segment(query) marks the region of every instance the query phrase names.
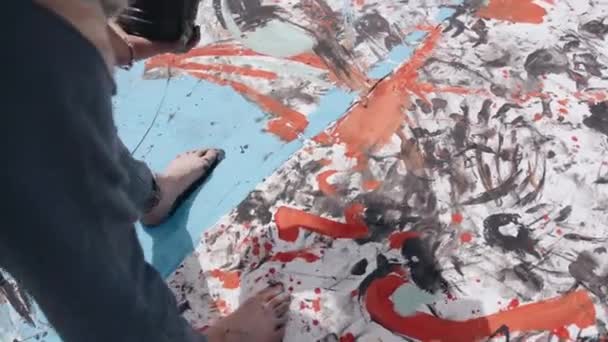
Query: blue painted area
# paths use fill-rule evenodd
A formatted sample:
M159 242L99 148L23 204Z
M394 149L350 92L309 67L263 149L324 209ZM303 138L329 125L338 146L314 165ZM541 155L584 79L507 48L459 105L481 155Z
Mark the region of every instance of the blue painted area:
M139 145L134 157L145 160L153 170L161 170L176 155L184 151L202 147L216 147L226 150L226 157L201 189L182 206L169 221L160 227L152 229L138 228L138 234L147 259L165 276L172 272L185 256L192 251L204 229L214 224L219 218L237 205L265 176L269 175L302 146L302 139L286 144L274 136L263 131L269 117L258 108L228 87L223 87L189 77L176 79L144 81L145 87L119 92L116 101L116 119L119 133L128 147L132 149ZM355 96L334 88L323 98L318 110L309 116L310 125L301 138L308 138L316 134L342 115ZM140 83L130 78L140 78L143 70L140 64L130 73L120 72L117 77L119 85L123 82ZM148 134L140 145L140 140L149 128Z
M224 148L227 157L218 167L205 185L180 208L170 220L160 227L152 229L138 227L137 231L146 256L164 277L170 274L193 249L204 230L211 226L238 204L254 187L275 170L302 146L302 139L285 144L272 135L262 131L268 118L256 105L249 102L229 87L223 87L186 76L169 80L142 80L143 65L139 64L130 72L118 71L117 76L119 91L116 100L116 120L120 135L131 150L140 144L134 156L146 161L153 170L161 170L173 157L181 152L202 147ZM302 138L311 138L344 114L356 96L338 89L333 89L321 99L318 109L309 116L310 124ZM424 36L424 32L415 32L406 37L407 44L394 49L387 60L372 70L371 77L384 77L411 55L413 48ZM443 20L454 12L450 9L443 9L438 19ZM141 141L148 129L148 135Z

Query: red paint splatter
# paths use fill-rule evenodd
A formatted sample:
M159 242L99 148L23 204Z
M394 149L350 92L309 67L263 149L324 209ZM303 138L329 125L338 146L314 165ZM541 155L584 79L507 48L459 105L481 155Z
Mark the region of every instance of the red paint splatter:
M269 271L270 274L275 274L276 273L276 269L274 268L270 268Z
M353 334L351 333L346 333L346 334L340 337L339 342L355 342L355 338Z
M543 116L541 113L537 113L534 115L534 119L532 120L537 121L538 121L542 120Z
M321 192L322 192L327 196L332 196L336 194L336 190L334 186L328 183L328 178L337 173L337 171L333 170L329 170L323 172L318 175L316 179L317 179L318 186Z
M582 329L594 325L596 321L596 314L594 304L586 291L578 291L569 293L561 297L522 306L511 310L490 315L461 321L454 321L443 319L424 313L418 313L412 316L404 317L394 311L394 304L391 299L392 294L406 282L399 276L390 275L373 281L366 292L365 305L372 319L390 331L418 340L432 341L468 342L486 338L506 324L512 332L549 331L573 324Z
M489 19L494 19L522 23L529 23L538 24L542 23L547 12L544 8L534 3L533 0L490 0L490 2L487 6L483 7L477 12L478 16Z
M390 249L399 249L402 247L406 240L420 237L420 234L417 232L405 231L407 232L398 232L394 233L389 236L389 245Z
M237 271L229 272L231 271L223 271L219 269L215 269L210 272L210 276L217 279L222 282L223 289L235 289L239 288L240 284L240 273Z
M473 239L473 235L469 232L464 232L460 235L460 239L461 243L470 243Z
M460 213L455 213L453 214L452 215L452 223L458 225L462 223L464 218L463 219L463 215Z
M321 293L321 289L319 288L315 288L314 291L315 294L320 294Z
M264 244L264 249L268 252L269 252L273 249L273 245L271 243L267 242L265 243Z
M508 310L511 310L516 308L519 307L520 303L518 299L516 298L511 300L507 307Z
M320 257L310 252L304 251L291 251L289 252L280 252L275 254L271 259L273 261L278 261L284 263L291 262L296 259L301 259L307 262L311 263L316 261L320 259Z
M578 142L578 138L575 136L573 136L571 137L572 141L577 142Z
M312 321L312 323L314 326L318 326L319 325L319 321L315 319L315 320Z
M571 340L569 331L568 330L566 327L561 327L552 331L552 334L559 338L560 340L564 340L569 341Z
M280 207L275 214L275 220L279 234L279 238L285 241L293 242L297 240L301 228L313 231L313 232L334 238L342 238L359 239L367 236L369 231L361 216L362 216L365 209L361 204L355 204L345 209L345 223L338 222L331 220L296 209L287 207Z
M558 235L562 235L563 233L562 229L560 228L559 227L556 231L556 232Z

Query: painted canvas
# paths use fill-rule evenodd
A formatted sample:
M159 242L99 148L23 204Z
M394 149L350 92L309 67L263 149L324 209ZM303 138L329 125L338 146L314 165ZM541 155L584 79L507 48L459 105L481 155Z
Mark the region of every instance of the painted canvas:
M204 34L200 45L187 54L156 56L130 74L140 82L167 82L150 130L132 128L133 119L122 119L136 88L119 75L119 87L131 89L117 101L119 127L126 126L145 138L123 136L139 158L150 158L172 142L147 134L154 131L178 141L185 131L188 139L222 144L220 137L244 136L230 143L226 162L234 172L220 168L203 190L183 219L193 237L177 238L174 220L161 232L139 231L147 255L167 278L185 318L200 331L236 309L239 303L270 283L282 282L293 297L285 341L602 341L607 338L608 230L605 226L608 204L608 44L608 3L600 0L298 0L202 0L198 21ZM215 111L223 113L204 127L190 124L178 132L173 125L181 119ZM226 92L232 94L204 108L181 109L193 96L209 97ZM184 86L167 91L171 83L182 82ZM253 139L243 128L259 130ZM172 242L159 249L159 239ZM238 118L219 128L228 117ZM21 320L12 309L12 322ZM218 137L204 136L217 129ZM236 121L256 124L239 126Z

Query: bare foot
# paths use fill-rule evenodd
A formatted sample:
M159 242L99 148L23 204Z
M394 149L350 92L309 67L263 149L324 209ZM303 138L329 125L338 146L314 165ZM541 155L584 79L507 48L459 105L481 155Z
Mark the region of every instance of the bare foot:
M156 181L160 191L160 202L142 217L141 221L144 225L151 226L156 226L163 222L171 212L178 197L188 190L194 184L201 179L211 170L213 166L223 158L223 151L215 149L206 149L187 152L178 156L172 161L164 172L156 176Z
M278 342L282 341L285 331L285 325L287 321L288 311L291 301L291 296L285 292L282 284L267 288L255 296L249 299L232 314L222 319L212 327L208 328L205 334L210 342L238 342L242 341L255 342Z

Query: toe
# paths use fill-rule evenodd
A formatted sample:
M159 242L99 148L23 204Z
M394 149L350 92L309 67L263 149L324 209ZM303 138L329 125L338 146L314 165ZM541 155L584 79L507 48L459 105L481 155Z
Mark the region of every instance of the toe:
M286 316L286 314L289 310L290 304L292 303L288 302L283 302L274 308L275 316L278 318L282 318L280 317Z
M274 285L265 289L258 293L257 297L264 303L266 303L273 299L275 297L283 293L284 293L284 289L282 285Z
M273 309L285 304L289 305L291 301L291 297L288 293L284 292L283 292L268 301L268 306Z

